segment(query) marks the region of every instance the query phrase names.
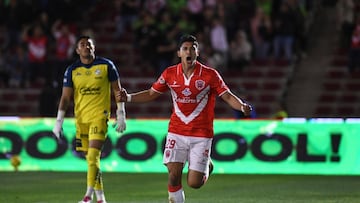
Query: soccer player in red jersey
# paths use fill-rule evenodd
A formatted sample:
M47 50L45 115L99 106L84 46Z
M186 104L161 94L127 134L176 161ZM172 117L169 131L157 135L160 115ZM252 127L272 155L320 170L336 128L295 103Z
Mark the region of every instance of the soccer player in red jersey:
M232 93L223 80L219 73L213 68L204 65L197 61L197 57L199 56L198 43L195 37L191 35L183 35L180 40L177 54L181 61L180 63L169 67L163 71L157 81L153 83L151 88L136 93L128 94L124 89L117 95L119 101L130 102L148 102L155 99L167 91L170 90L172 96L173 110L170 120L163 158L163 163L167 166L168 172L168 186L169 202L174 203L181 203L185 202L185 196L182 184L182 178L183 168L186 162L188 162L188 169L187 184L193 188L200 188L207 181L209 174L214 169L210 157L212 140L214 135L213 126L215 102L216 96L220 97L233 108L242 111L245 115L249 115L251 111L251 106L244 102Z

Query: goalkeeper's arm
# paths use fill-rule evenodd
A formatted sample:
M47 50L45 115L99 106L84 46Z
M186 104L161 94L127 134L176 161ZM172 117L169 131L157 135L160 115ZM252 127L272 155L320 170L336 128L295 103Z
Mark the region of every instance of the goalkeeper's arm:
M53 131L54 134L57 139L60 139L62 135L62 127L64 120L66 111L69 105L73 91L73 89L69 87L64 87L62 91L61 99L60 99L56 121L54 126Z

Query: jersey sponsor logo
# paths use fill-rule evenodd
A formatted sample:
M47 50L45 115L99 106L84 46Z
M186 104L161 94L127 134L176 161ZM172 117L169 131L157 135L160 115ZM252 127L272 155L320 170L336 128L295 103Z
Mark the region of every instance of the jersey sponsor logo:
M89 87L85 87L80 89L80 94L83 95L100 95L101 89L100 87L92 87L94 88Z
M188 97L184 97L186 98L176 98L176 100L175 101L179 103L195 103L198 101L196 99L192 99Z
M87 75L91 75L91 71L86 71L85 75L86 74Z

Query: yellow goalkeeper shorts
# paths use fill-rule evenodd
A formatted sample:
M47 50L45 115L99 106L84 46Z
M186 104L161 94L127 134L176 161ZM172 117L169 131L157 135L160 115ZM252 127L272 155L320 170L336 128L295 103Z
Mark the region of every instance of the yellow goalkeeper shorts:
M108 121L107 119L104 119L100 120L94 121L90 123L80 123L76 121L75 126L76 124L76 151L88 151L89 143L90 140L100 140L105 141L107 135L108 123L107 125Z

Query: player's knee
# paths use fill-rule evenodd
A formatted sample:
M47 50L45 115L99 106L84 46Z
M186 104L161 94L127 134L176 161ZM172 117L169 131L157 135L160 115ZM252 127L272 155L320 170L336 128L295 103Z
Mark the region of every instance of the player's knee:
M203 185L203 181L199 181L195 180L197 181L192 180L188 180L187 185L188 183L188 186L194 189L198 189L202 187Z

